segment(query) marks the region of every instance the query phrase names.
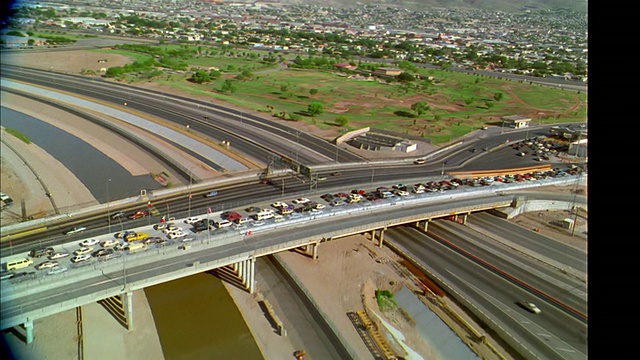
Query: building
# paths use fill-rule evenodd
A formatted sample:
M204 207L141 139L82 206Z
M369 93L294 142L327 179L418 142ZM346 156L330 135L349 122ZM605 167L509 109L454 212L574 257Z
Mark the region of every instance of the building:
M380 76L396 76L401 75L402 71L401 69L391 68L381 67L376 69L373 73L373 75Z
M502 122L503 122L503 126L513 127L514 129L518 129L528 127L530 122L531 122L531 118L519 115L512 115L508 116L505 116L501 118Z

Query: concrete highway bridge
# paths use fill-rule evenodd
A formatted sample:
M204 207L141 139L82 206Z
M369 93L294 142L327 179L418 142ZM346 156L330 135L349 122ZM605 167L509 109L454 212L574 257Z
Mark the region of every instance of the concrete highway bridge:
M255 289L255 261L259 257L290 250L298 251L301 255L316 259L321 249L319 244L354 234L370 233L380 247L384 245L384 233L387 228L405 224L412 224L426 229L432 219L448 217L464 222L468 214L474 212L525 206L527 199L521 195L507 195L505 191L527 190L542 186L571 184L577 181L573 175L561 179L549 179L531 183L517 183L479 188L460 189L408 198L383 199L379 202L354 204L304 214L279 222L268 220L242 229L230 228L218 229L194 235L190 234L186 242L178 241L170 245L155 244L136 254L127 254L105 261L92 260L85 263L68 264L69 270L61 274L26 277L2 281L0 323L1 330L22 325L27 343L31 343L34 320L105 299L117 308L128 328L132 329L134 324L133 303L133 291L202 272L221 269L233 272L251 294ZM162 236L161 232L146 226L132 230L150 233L149 236ZM102 241L113 238L112 233L92 238ZM556 205L569 209L573 204L550 201ZM9 259L2 258L3 264Z

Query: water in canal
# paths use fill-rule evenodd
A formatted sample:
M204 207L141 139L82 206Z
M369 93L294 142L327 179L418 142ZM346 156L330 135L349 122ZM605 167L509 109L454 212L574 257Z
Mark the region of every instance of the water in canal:
M263 358L261 352L234 301L220 279L208 273L198 274L146 288L145 293L151 309L164 355L166 360L182 360L205 359L210 360L225 359L254 360Z

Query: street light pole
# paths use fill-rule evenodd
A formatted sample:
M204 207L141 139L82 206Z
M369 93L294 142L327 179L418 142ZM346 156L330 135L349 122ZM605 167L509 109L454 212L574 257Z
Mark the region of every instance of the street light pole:
M300 132L296 131L296 164L298 161L299 145L299 133Z
M188 217L191 217L191 200L192 196L191 192L192 178L192 168L190 168L189 171L190 180L189 183L189 191L188 210Z
M108 231L110 234L111 230L110 228L111 226L110 205L110 201L109 190L111 180L109 177L107 184L107 201L108 219Z

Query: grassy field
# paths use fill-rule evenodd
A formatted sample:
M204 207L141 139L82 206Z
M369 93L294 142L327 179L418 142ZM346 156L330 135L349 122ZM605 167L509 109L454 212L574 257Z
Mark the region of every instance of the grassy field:
M339 71L290 69L280 64L268 64L240 55L241 51L235 51L233 56L195 56L187 61L190 68L201 68L207 70L211 67L219 68L223 75L214 81L204 84L197 84L187 81L191 76L191 72L174 72L155 77L153 81L175 89L224 101L234 105L276 115L285 113L287 118L293 113L303 121L321 128L336 126L335 121L337 116L342 115L349 117L349 123L341 130L346 131L369 126L428 138L435 144L448 141L486 125L500 125L502 116L519 115L531 117L535 123L586 122L586 94L534 84L524 81L513 81L440 70L418 70L422 76L431 77L431 81L415 80L416 86L408 86L376 80L349 77ZM314 117L308 116L306 111L310 102L320 102L325 112ZM424 101L430 109L419 116L411 108L411 104ZM134 60L141 60L150 55L126 51L102 50L130 56ZM250 79L238 80L234 78L244 69L250 70L253 75ZM234 92L221 92L225 80L231 80L235 88ZM135 73L122 80L130 82L136 81ZM311 95L311 89L318 91Z

